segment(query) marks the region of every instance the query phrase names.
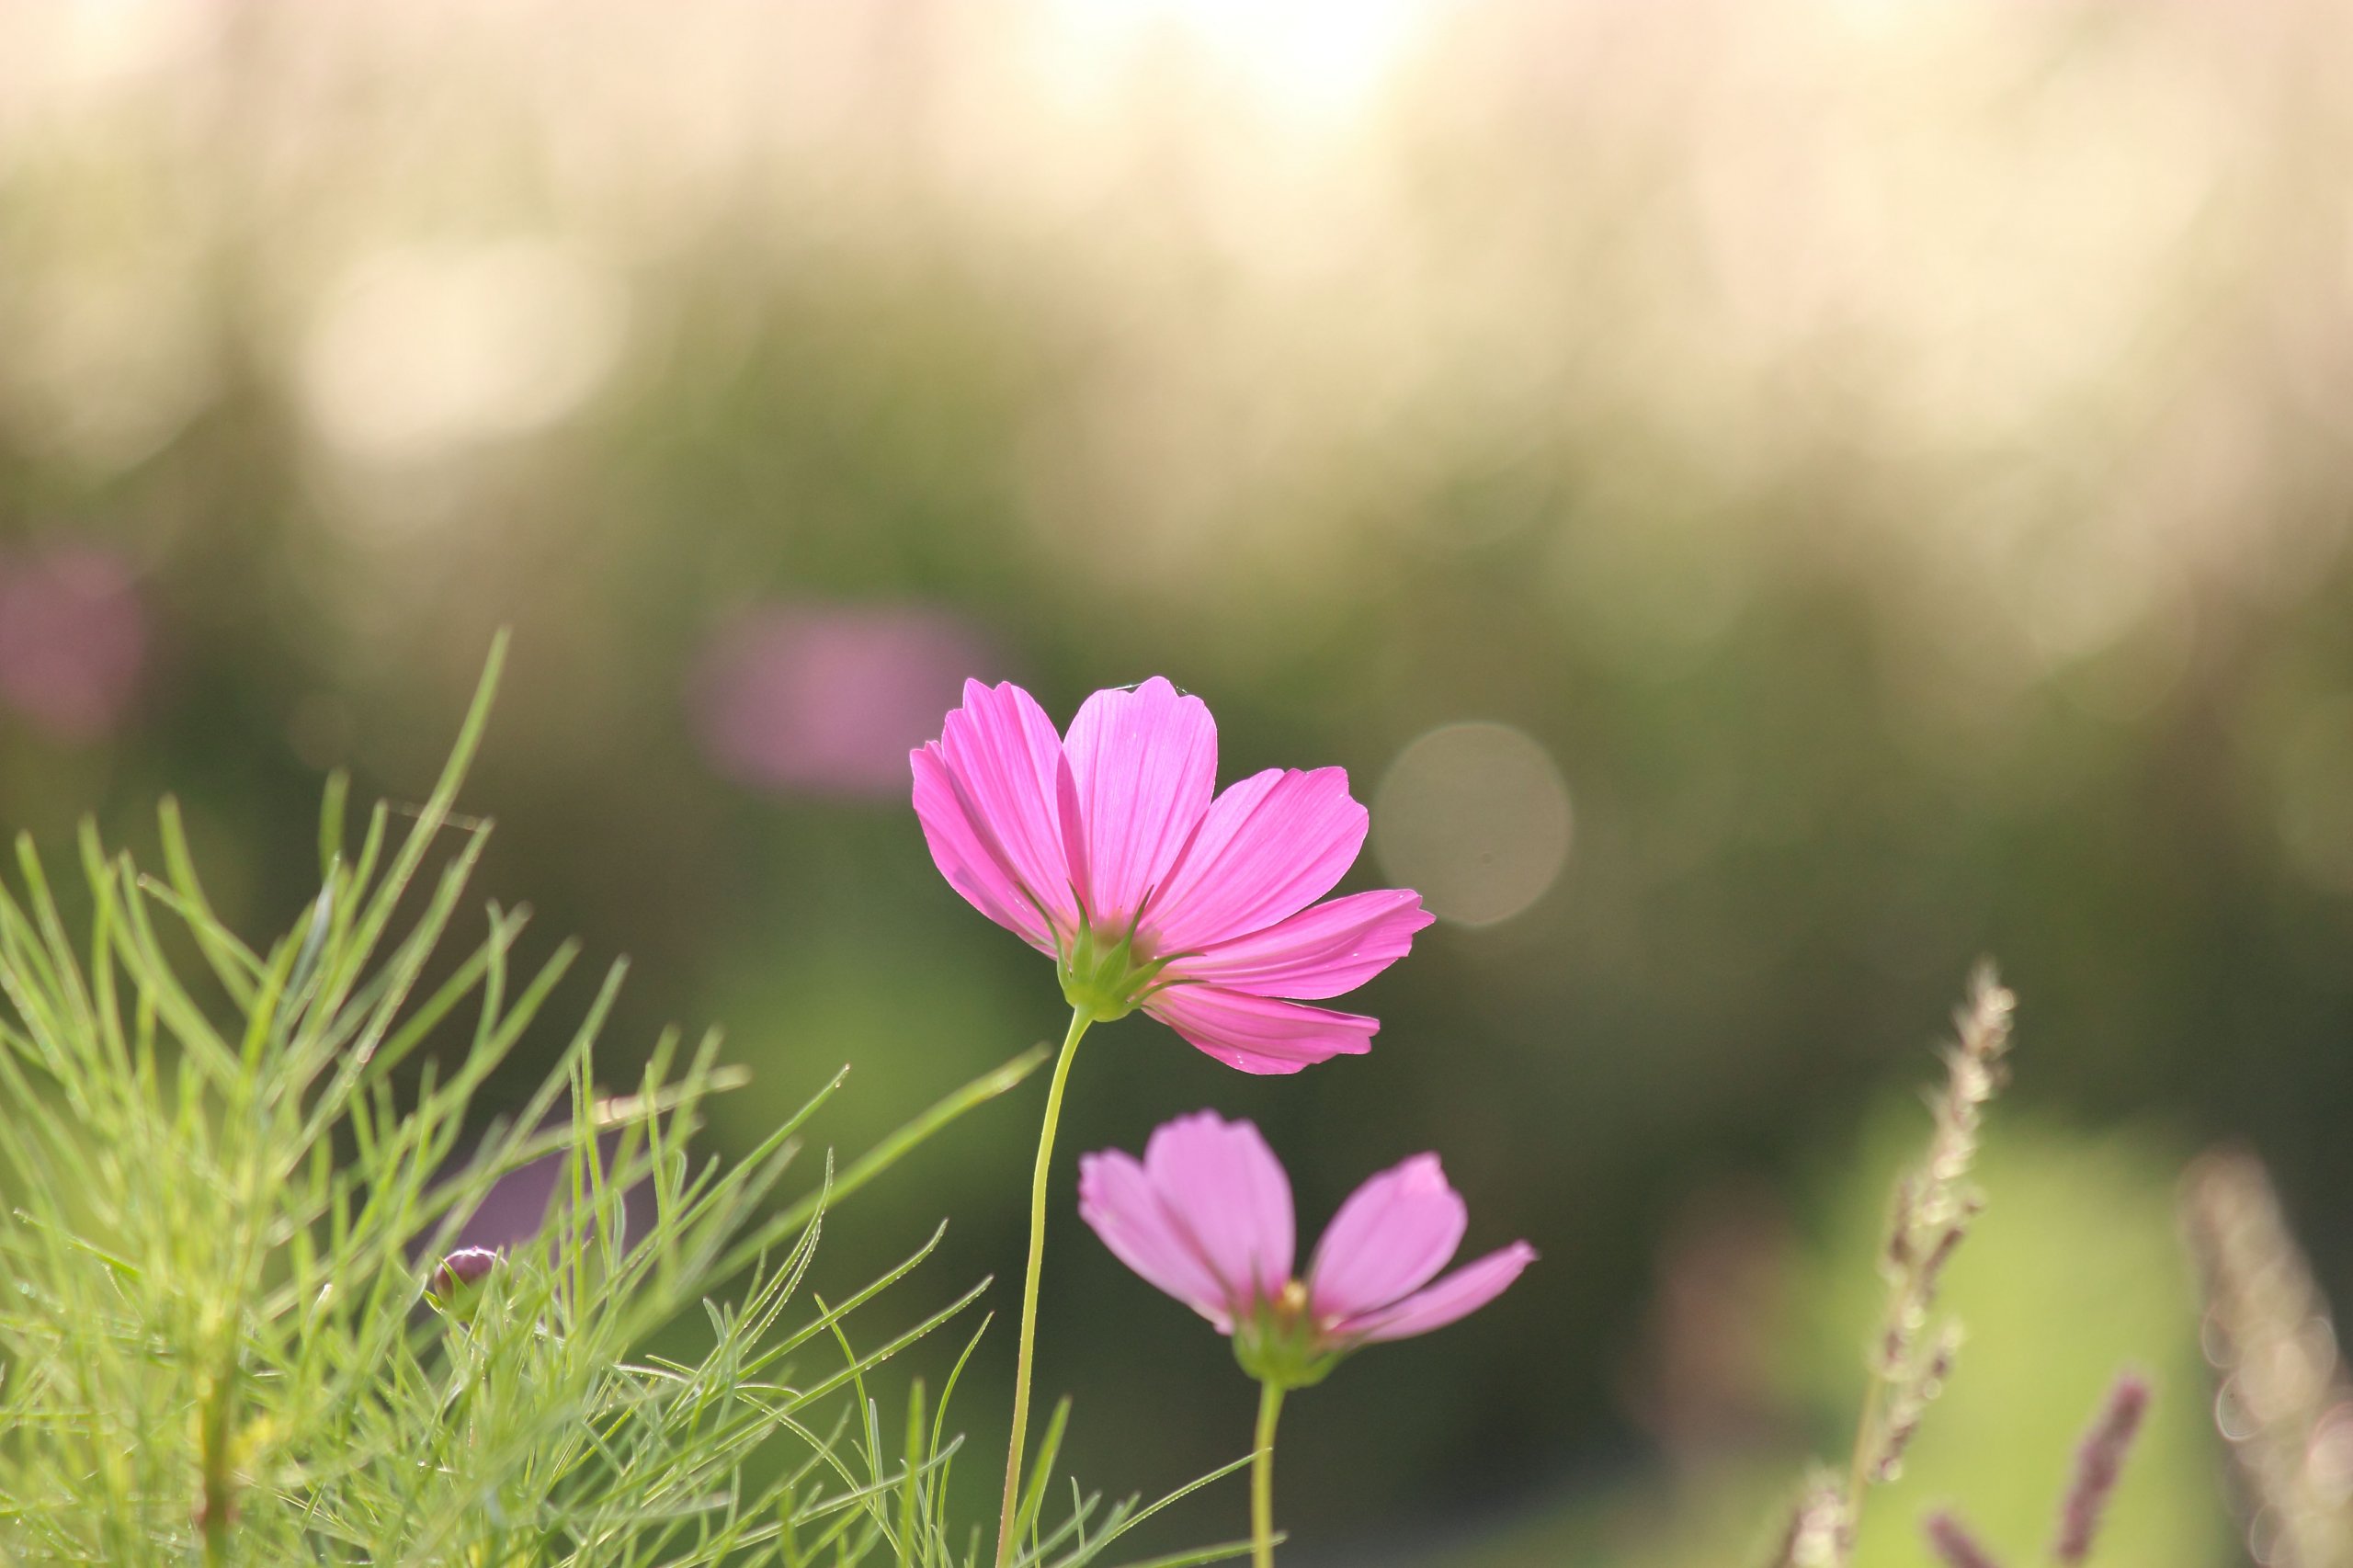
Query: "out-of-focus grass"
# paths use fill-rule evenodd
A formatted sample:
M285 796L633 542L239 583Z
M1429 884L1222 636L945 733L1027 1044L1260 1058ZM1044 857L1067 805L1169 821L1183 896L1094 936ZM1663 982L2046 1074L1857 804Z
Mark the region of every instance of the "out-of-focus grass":
M2231 1550L2225 1481L2210 1424L2211 1392L2198 1341L2199 1314L2172 1217L2176 1164L2163 1140L2125 1132L2096 1137L2041 1121L1999 1128L1987 1137L1979 1174L1992 1202L1949 1270L1942 1302L1969 1330L1955 1376L1931 1409L1897 1481L1872 1492L1857 1548L1864 1568L1934 1568L1917 1523L1929 1507L1955 1508L2005 1562L2041 1561L2080 1438L2116 1369L2133 1365L2154 1375L2157 1397L2113 1503L2096 1560L2154 1568L2205 1568ZM1470 1568L1523 1568L1574 1561L1627 1568L1702 1568L1765 1561L1804 1454L1752 1450L1716 1454L1667 1486L1648 1481L1573 1503L1442 1559ZM1879 1118L1852 1174L1833 1183L1776 1317L1790 1327L1778 1376L1825 1460L1843 1462L1861 1386L1863 1343L1882 1295L1873 1270L1886 1221L1887 1174L1917 1146L1917 1112Z
M1899 1483L1874 1494L1859 1547L1865 1563L1929 1565L1915 1526L1925 1508L1951 1505L2009 1562L2033 1561L2044 1553L2080 1438L2118 1369L2136 1365L2153 1376L2157 1392L2098 1546L2100 1562L2185 1568L2221 1561L2228 1549L2226 1478L2211 1428L2211 1387L2199 1345L2200 1308L2173 1215L2179 1160L2163 1140L2120 1131L2101 1137L2035 1120L2004 1127L1997 1107L1978 1176L1991 1202L1951 1268L1944 1303L1969 1333L1948 1392L1931 1409ZM1800 1375L1813 1409L1842 1412L1857 1381L1859 1348L1844 1327L1870 1310L1869 1238L1884 1219L1883 1194L1859 1180L1841 1196L1823 1251L1810 1267ZM1873 1154L1891 1144L1884 1119Z

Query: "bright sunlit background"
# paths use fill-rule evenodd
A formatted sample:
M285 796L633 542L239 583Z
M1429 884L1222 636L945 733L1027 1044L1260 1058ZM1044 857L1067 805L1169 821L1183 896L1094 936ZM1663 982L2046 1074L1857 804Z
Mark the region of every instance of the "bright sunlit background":
M1470 1200L1474 1247L1529 1235L1544 1261L1478 1321L1355 1362L1286 1417L1285 1509L1298 1562L1705 1565L1745 1560L1809 1449L1839 1443L1871 1307L1870 1234L1970 960L1995 952L2023 996L2019 1072L1987 1168L1995 1204L1953 1280L1972 1333L1960 1376L1863 1542L1868 1562L1915 1563L1918 1512L1957 1499L2017 1562L2041 1545L2071 1441L2119 1360L2157 1370L2157 1426L2121 1497L2111 1561L2188 1568L2231 1550L2171 1193L2188 1155L2227 1135L2272 1159L2338 1300L2353 1297L2353 10L2331 0L886 0L865 6L616 0L0 0L0 822L60 844L82 812L143 843L155 794L180 795L224 913L258 930L300 907L324 770L403 801L426 789L495 626L516 627L516 663L471 807L498 819L492 891L634 965L612 1072L666 1022L721 1023L757 1078L712 1137L739 1147L845 1060L858 1063L835 1133L852 1143L1061 1025L1046 966L939 881L907 809L904 760L973 674L1024 681L1063 719L1089 689L1165 673L1218 713L1226 779L1269 765L1346 765L1374 821L1357 885L1411 881L1443 918L1361 1001L1386 1024L1371 1055L1272 1084L1232 1074L1141 1018L1115 1027L1075 1077L1064 1148L1135 1147L1159 1119L1204 1105L1258 1119L1293 1165L1309 1229L1369 1170L1434 1146ZM1065 1171L1045 1309L1045 1387L1074 1392L1085 1477L1118 1491L1172 1483L1246 1447L1251 1392L1213 1335L1121 1270L1074 1222ZM843 1214L822 1271L848 1281L954 1216L931 1292L1017 1267L1034 1097L990 1110ZM979 1453L1002 1443L1006 1342L961 1399ZM1172 1525L1170 1547L1238 1534L1238 1492Z

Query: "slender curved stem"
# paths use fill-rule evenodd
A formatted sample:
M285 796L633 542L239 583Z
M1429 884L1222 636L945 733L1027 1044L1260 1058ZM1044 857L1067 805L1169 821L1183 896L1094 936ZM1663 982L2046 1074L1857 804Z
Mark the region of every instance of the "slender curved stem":
M1251 1494L1254 1568L1273 1568L1272 1490L1273 1452L1277 1425L1284 1394L1283 1385L1272 1381L1264 1381L1256 1433L1256 1453L1253 1462Z
M1048 1181L1066 1080L1081 1038L1094 1019L1084 1007L1076 1007L1051 1078L1036 1158L1031 1198L1030 1235L1019 1335L1014 1410L995 1563L1004 1568L1013 1555L1016 1517L1020 1499L1020 1486L1031 1387L1036 1319L1046 1225Z

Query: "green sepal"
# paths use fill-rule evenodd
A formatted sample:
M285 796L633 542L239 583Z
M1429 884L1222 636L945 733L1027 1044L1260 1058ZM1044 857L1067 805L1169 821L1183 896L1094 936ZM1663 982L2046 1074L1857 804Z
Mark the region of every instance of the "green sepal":
M1064 949L1058 962L1058 973L1066 1002L1095 1022L1110 1022L1131 1013L1153 989L1168 962L1165 959L1137 962L1132 930L1108 944L1090 927L1083 926Z
M1317 1327L1307 1309L1305 1290L1294 1280L1273 1301L1261 1302L1253 1312L1236 1323L1232 1343L1237 1362L1252 1379L1288 1390L1312 1386L1323 1381L1353 1346L1336 1343Z

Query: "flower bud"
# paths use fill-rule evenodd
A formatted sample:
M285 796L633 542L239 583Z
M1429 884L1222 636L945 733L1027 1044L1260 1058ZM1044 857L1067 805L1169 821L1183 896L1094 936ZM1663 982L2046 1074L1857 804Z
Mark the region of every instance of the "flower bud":
M501 1259L494 1249L469 1246L450 1253L433 1272L425 1289L425 1299L437 1309L460 1321L470 1319L478 1306L485 1282Z

